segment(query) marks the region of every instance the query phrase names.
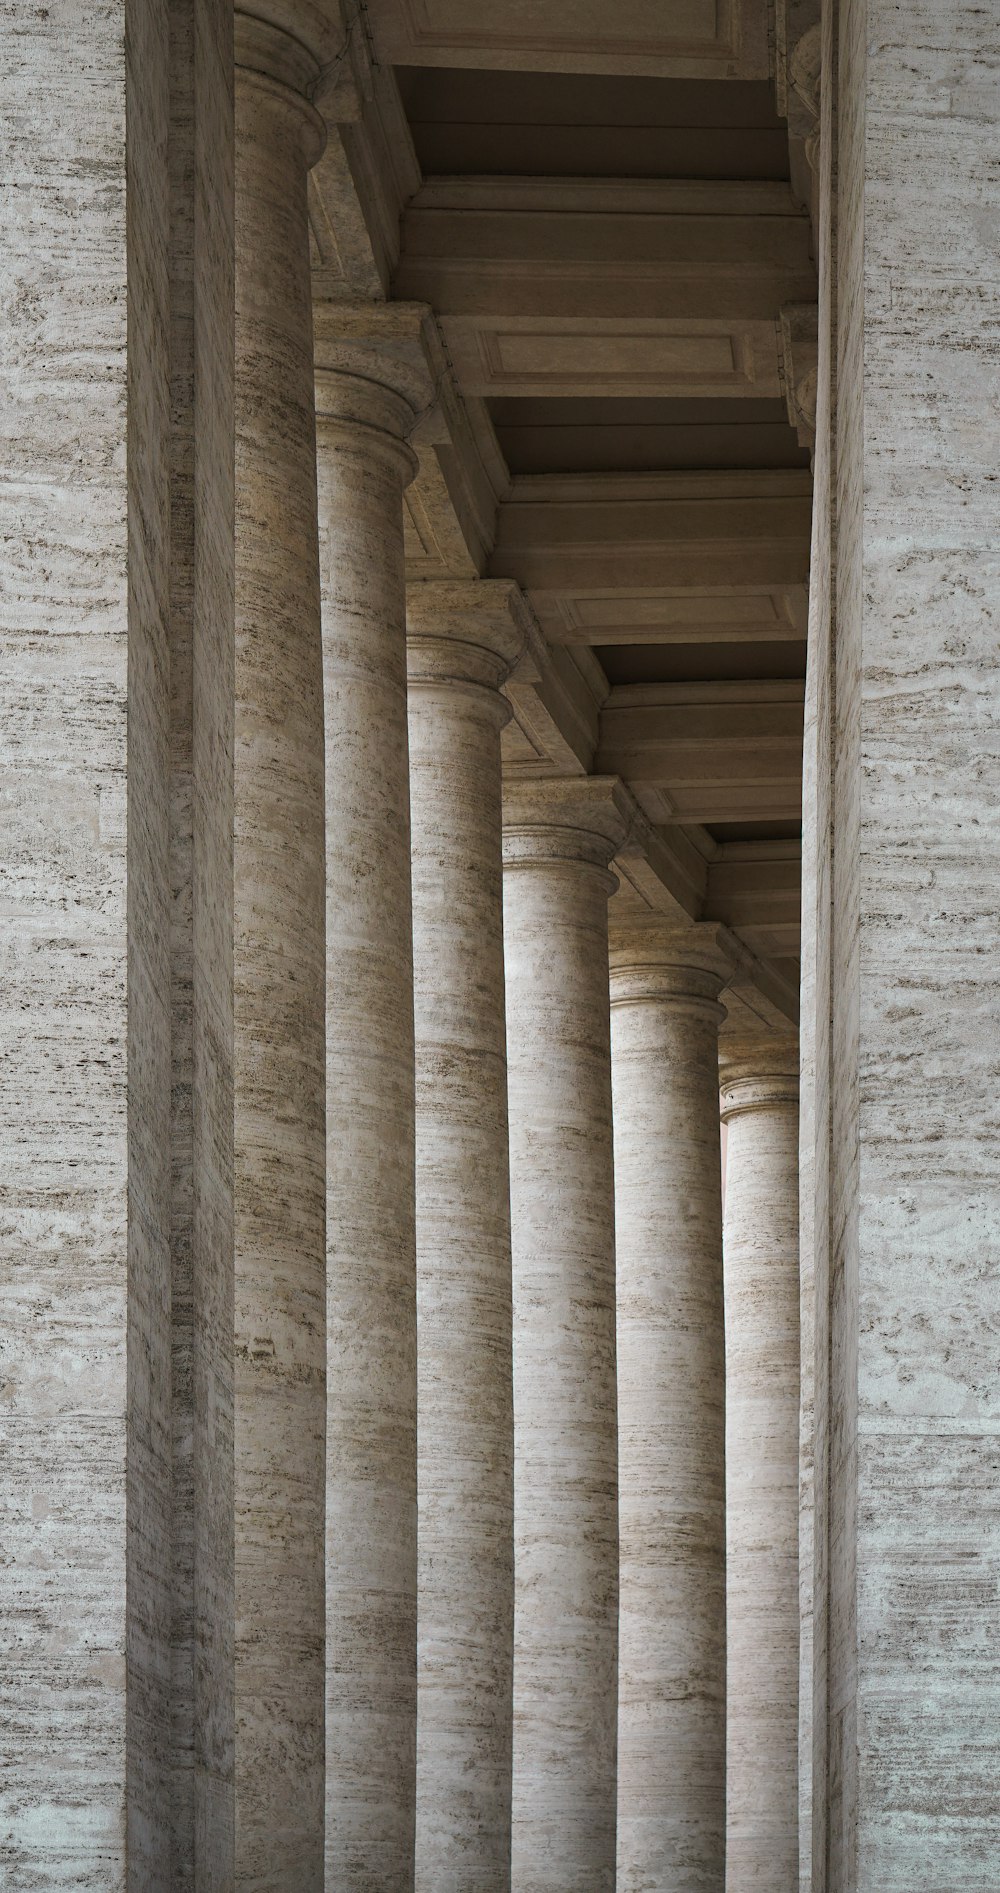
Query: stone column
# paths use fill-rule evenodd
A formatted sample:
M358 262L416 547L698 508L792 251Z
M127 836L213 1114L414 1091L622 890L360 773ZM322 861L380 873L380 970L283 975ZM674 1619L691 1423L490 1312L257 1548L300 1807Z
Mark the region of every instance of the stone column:
M727 1893L792 1893L798 1882L798 1480L799 1448L798 1085L797 1045L779 1044L724 1059L721 1110L728 1132L724 1239L726 1318L727 1602Z
M172 1859L169 1864L171 1893L230 1893L234 1876L235 1746L233 946L234 634L234 15L230 0L171 0L171 98L178 131L170 141L173 246L171 325L173 446L170 505L172 554L169 682L171 701L171 952L173 991L170 1028L172 1141L171 1291L173 1450L171 1505L174 1583L171 1631Z
M408 600L408 660L411 769L416 1071L418 1390L418 1672L416 1882L418 1893L459 1893L509 1887L513 1628L513 1427L511 1373L511 1270L502 899L500 732L510 710L499 689L527 634L527 614L516 588L506 583L416 584Z
M239 12L236 17L236 589L235 950L237 1658L237 1883L243 1887L311 1893L323 1884L324 1619L323 1542L325 1393L323 1015L323 749L312 344L306 177L323 144L321 123L304 96L321 68L301 39Z
M337 338L337 310L328 310L317 346L317 398L326 748L328 1348L327 1513L327 1884L342 1889L409 1889L413 1874L416 1694L416 1351L413 996L402 493L416 465L405 439L415 416L406 378L392 352L359 357L355 342Z
M517 1893L584 1893L614 1885L618 1563L613 1159L612 1154L607 898L616 883L607 866L628 829L629 800L615 778L514 783L504 798L504 881L514 1304L515 1614L512 1884Z
M722 1893L725 1874L725 1379L718 1061L719 994L730 965L717 928L678 929L652 919L613 923L611 937L611 1021L616 1207L620 1554L618 1765L618 1893Z

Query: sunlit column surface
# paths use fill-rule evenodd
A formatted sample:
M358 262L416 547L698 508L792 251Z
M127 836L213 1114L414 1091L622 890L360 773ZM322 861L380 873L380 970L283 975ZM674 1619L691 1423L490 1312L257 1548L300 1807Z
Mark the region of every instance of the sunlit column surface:
M514 1306L515 1532L515 1613L512 1885L520 1893L612 1888L614 1884L618 1570L614 1240L607 903L615 882L607 867L627 829L624 802L616 779L516 783L505 797L504 884L511 1154L511 1197Z

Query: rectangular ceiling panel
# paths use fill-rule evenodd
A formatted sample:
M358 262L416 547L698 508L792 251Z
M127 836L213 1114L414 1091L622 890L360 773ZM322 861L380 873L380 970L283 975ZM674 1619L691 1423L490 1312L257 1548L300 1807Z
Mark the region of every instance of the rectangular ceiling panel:
M379 56L393 64L684 77L759 79L768 77L767 0L629 0L613 8L601 0L472 0L368 0Z

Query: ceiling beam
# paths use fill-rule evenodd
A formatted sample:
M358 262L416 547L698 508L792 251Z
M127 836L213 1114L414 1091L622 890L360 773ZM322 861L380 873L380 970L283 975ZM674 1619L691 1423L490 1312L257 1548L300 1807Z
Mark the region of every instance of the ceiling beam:
M491 575L514 578L528 589L551 592L612 591L702 592L706 589L803 587L808 577L811 501L808 471L579 476L532 476L513 480L509 498L500 507Z
M643 807L684 824L795 819L800 813L803 703L804 687L800 681L620 686L612 690L601 713L595 768L599 773L620 774L635 791ZM641 791L647 786L657 793L649 803Z
M621 323L625 374L635 375L643 343L655 361L659 350L666 384L673 385L678 353L696 358L699 338L708 380L724 365L727 332L738 342L725 369L728 389L744 381L751 392L758 354L752 325L774 323L783 304L815 301L817 280L810 252L810 223L785 183L771 182L458 177L426 180L404 212L395 293L406 299L427 300L443 318L478 317L494 344L501 371L505 357L530 375L563 332L571 370L584 379L587 324ZM565 327L532 338L509 325L523 318L559 321ZM644 335L628 327L637 321L662 327ZM614 336L594 331L605 352Z
M760 957L769 958L797 957L800 949L800 898L801 844L795 840L731 842L719 844L707 867L703 915L731 927Z

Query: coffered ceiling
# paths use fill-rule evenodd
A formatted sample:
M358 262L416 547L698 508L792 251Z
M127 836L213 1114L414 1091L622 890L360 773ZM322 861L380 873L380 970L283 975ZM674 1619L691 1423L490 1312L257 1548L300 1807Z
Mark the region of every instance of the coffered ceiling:
M477 472L443 435L409 497L408 562L414 579L467 569L523 586L541 636L508 689L515 714L503 740L509 775L592 771L624 777L647 824L646 870L622 867L622 899L649 899L648 862L677 912L729 926L791 996L796 981L802 726L811 500L809 461L816 297L808 163L811 64L798 50L811 23L813 0L779 0L770 33L765 0L490 0L368 0L375 90L389 86L402 135L396 138L383 256L374 261L391 299L430 311ZM471 506L477 523L465 568L436 520ZM327 162L346 163L357 184L375 146L362 121ZM354 266L326 251L317 212L317 280L332 284Z

